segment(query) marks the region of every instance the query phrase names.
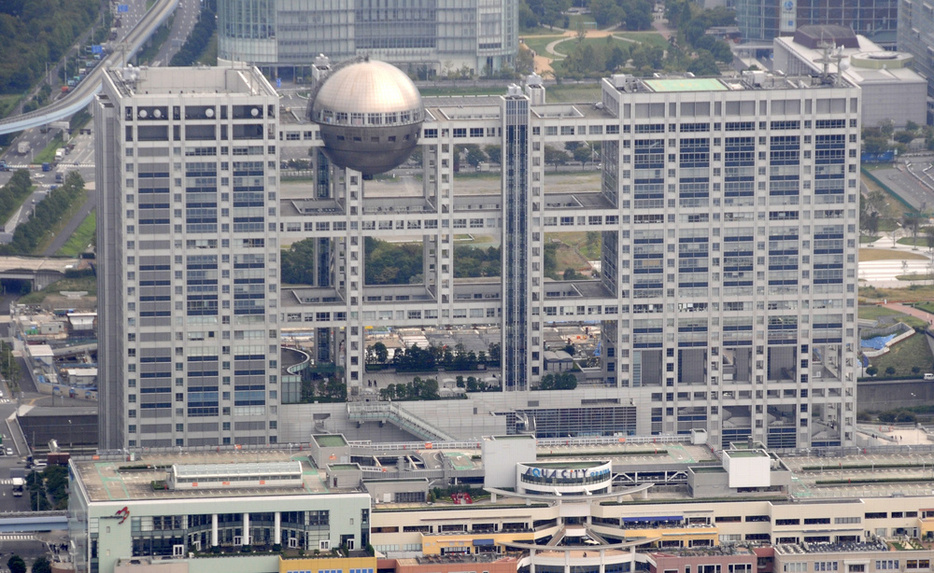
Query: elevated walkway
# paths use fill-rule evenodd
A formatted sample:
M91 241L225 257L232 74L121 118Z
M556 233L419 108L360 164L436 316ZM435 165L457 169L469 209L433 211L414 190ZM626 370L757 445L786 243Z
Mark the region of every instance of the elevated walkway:
M0 533L45 532L67 530L67 512L63 510L57 511L31 512L21 512L0 514Z
M348 403L347 408L349 419L360 422L388 422L418 437L430 442L441 441L456 441L454 437L444 432L435 426L407 411L398 402L367 402L365 403Z

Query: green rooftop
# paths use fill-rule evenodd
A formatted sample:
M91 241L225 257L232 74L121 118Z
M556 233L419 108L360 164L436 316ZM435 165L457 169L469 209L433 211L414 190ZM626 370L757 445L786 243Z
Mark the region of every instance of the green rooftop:
M764 452L756 450L727 450L726 453L729 457L733 458L752 457L767 457L767 454Z
M314 435L314 439L320 447L342 447L347 445L346 440L340 435Z
M360 469L358 465L354 464L333 464L328 466L332 471L345 471L356 470Z
M675 79L659 79L643 80L643 83L651 88L654 92L696 92L719 91L726 91L727 89L718 79L712 78L679 78Z

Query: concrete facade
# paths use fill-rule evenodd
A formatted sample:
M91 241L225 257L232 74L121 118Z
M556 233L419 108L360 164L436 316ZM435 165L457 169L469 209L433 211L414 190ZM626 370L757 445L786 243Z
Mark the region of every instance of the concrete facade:
M104 450L145 447L275 443L278 402L278 339L276 307L278 301L277 186L278 97L257 69L235 68L131 68L108 70L95 109L97 180L101 197L98 230L101 412L100 447Z

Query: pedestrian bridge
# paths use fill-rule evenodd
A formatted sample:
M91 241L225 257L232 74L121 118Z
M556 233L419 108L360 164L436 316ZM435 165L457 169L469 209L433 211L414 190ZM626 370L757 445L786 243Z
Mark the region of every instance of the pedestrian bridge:
M27 532L47 532L67 529L67 512L63 510L57 511L0 513L0 533Z

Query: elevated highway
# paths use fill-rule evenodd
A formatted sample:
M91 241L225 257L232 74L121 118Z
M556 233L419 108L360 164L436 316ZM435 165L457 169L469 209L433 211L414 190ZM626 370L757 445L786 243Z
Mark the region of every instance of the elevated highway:
M155 30L168 19L178 5L179 0L158 0L133 29L128 33L123 42L125 49L114 50L105 56L98 66L93 69L83 81L64 97L47 106L28 113L6 118L0 121L0 134L10 133L41 126L51 122L67 118L87 106L101 89L103 70L124 65L142 46Z

